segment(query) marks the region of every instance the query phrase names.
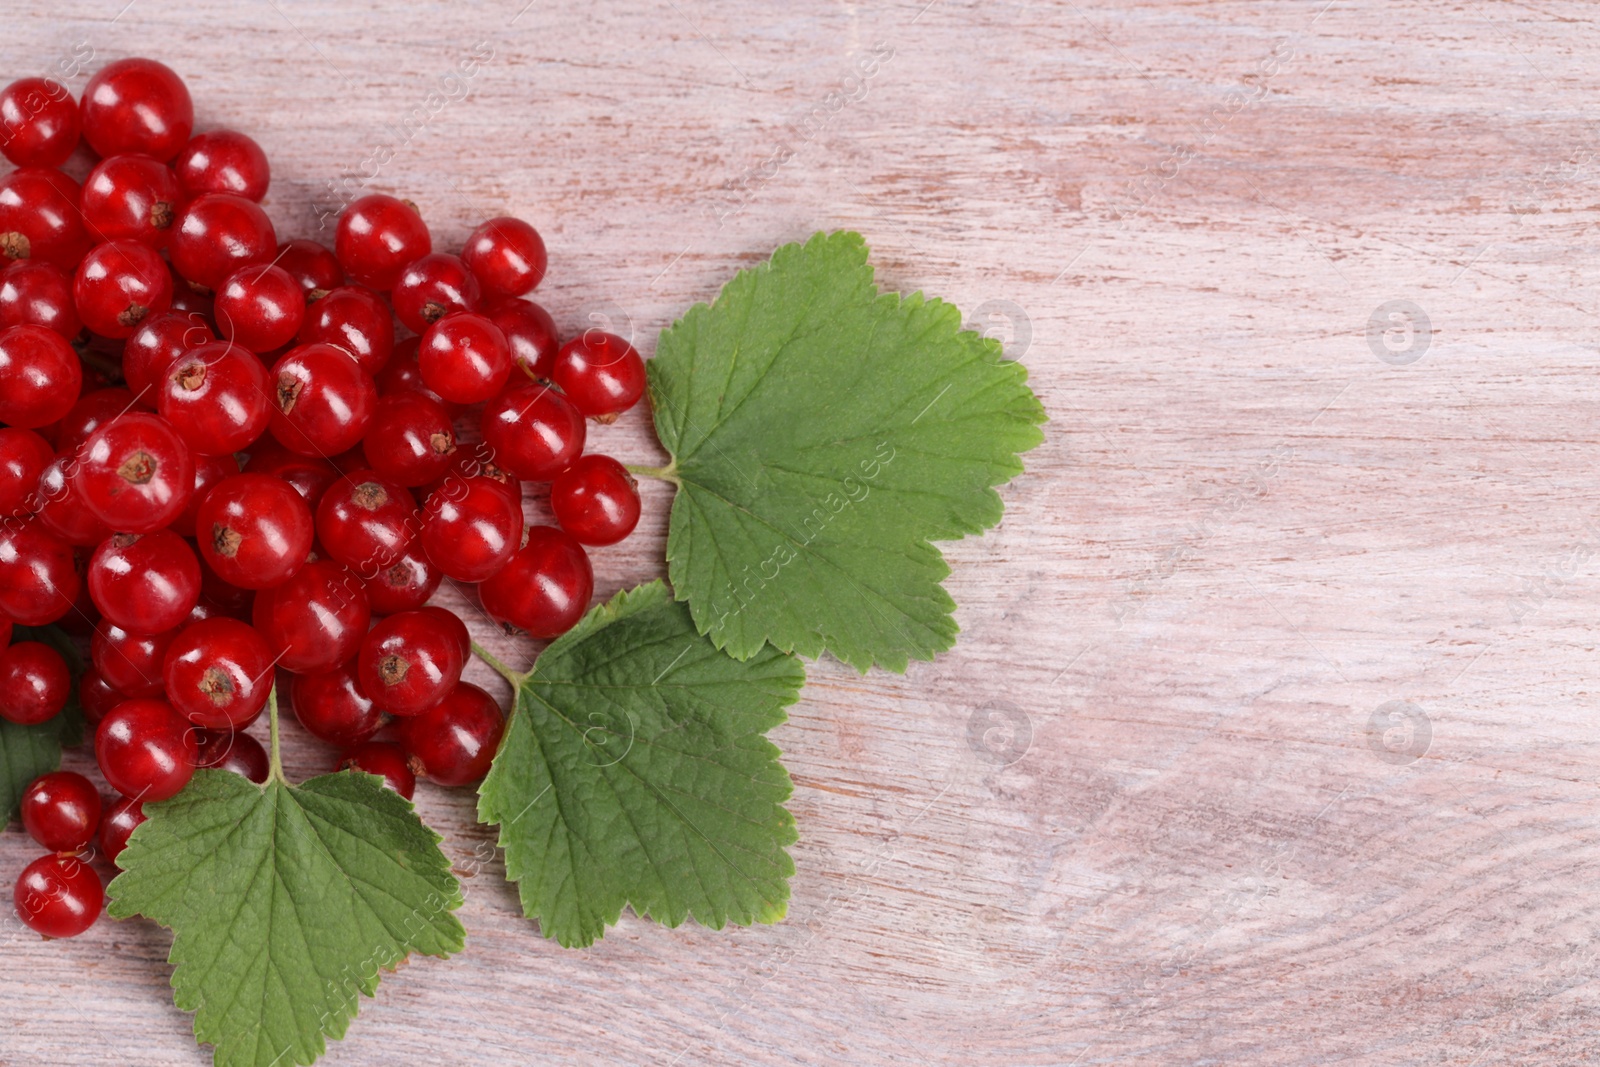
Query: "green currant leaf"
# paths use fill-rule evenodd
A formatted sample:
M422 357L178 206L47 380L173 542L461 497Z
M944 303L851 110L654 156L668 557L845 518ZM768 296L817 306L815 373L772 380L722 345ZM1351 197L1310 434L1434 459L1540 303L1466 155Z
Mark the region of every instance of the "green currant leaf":
M136 829L119 861L124 870L110 885L113 917L146 916L174 930L172 986L178 1008L194 1012L196 1040L215 1045L214 1063L230 1067L311 1064L326 1050L325 1037L341 1038L358 1009L358 993L374 995L381 970L396 968L412 951L444 957L462 948L465 931L452 912L463 903L460 888L438 846L439 837L421 823L407 801L381 786L379 777L347 771L288 786L277 775L261 787L234 773L202 769L177 797L144 807L147 821Z
M73 679L72 692L63 711L47 722L25 727L0 718L0 825L17 815L22 793L35 778L60 768L62 748L80 745L84 739L84 724L76 686L84 670L83 655L70 638L56 627L18 627L13 628L12 642L41 641L63 653Z
M518 882L524 913L539 920L542 933L569 947L592 944L626 907L673 927L690 917L709 927L778 921L786 910L793 864L785 849L797 839L793 819L783 805L793 786L765 732L784 721L805 677L799 661L770 649L740 663L697 632L688 612L656 581L594 608L576 627L547 647L528 676L510 676L517 690L515 706L494 764L480 790L479 818L498 825L509 878Z
M1023 470L1018 456L1041 442L1044 414L1020 364L1002 361L1000 343L961 328L960 312L939 300L878 292L861 235L842 231L779 248L768 263L737 273L712 305L696 305L661 335L656 355L647 365L657 434L674 459L661 473L679 486L671 510L668 557L675 594L689 603L698 629L741 660L768 644L814 658L826 650L863 671L874 663L903 672L911 658L929 659L955 642L954 603L940 584L949 569L933 542L979 533L1001 520L1003 506L995 488Z

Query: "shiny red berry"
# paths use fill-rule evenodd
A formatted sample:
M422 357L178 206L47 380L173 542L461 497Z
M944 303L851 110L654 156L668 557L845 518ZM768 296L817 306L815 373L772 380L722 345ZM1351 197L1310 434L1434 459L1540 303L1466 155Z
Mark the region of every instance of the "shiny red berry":
M305 295L293 277L279 266L269 264L243 267L226 278L215 294L214 312L221 335L254 352L270 352L294 340L299 332L306 313Z
M200 196L184 208L175 224L170 243L171 264L186 281L214 291L234 272L244 267L270 263L277 250L277 241L271 221L259 205L236 195L213 193Z
M401 392L380 397L363 442L363 452L372 469L382 476L404 486L423 485L443 477L453 464L456 441L451 414L438 402L420 393Z
M41 473L35 498L37 522L52 534L74 547L93 548L116 532L87 507L81 488L70 478L70 472L76 469L78 454L74 451L56 457Z
M80 139L81 127L79 106L64 85L50 79L29 76L13 82L0 92L0 153L18 167L58 167L71 156Z
M423 382L443 399L462 404L471 404L488 400L504 388L511 371L510 349L503 332L487 317L463 310L446 315L425 329L418 350L418 366Z
M0 652L0 718L21 725L33 725L50 720L64 707L71 690L71 678L64 659L54 648L41 642L26 641L14 643Z
M20 517L36 509L38 505L37 488L40 475L55 456L49 443L35 431L11 427L0 427L0 517Z
M472 640L466 625L455 612L438 605L427 605L418 610L436 617L456 638L461 650L464 664L472 654Z
M487 774L503 736L506 717L491 696L478 686L463 681L431 708L414 717L403 719L397 724L396 739L406 751L414 770L445 787L463 786L479 781Z
M421 257L407 265L393 286L391 298L395 314L406 327L416 333L421 333L445 315L454 312L475 310L480 299L479 282L459 257L445 253L434 252Z
M20 874L14 889L14 905L19 918L31 929L48 938L66 938L80 935L95 923L104 905L104 888L98 875L85 861L75 856L51 854L33 861Z
M155 249L166 248L182 197L177 178L168 166L148 156L125 154L104 158L89 174L83 185L81 203L84 221L91 236L97 242L131 240Z
M337 482L326 491L317 509L316 526L319 541L330 557L349 568L359 577L368 578L399 560L415 538L420 525L414 500L407 489L370 471L354 473Z
M175 628L186 619L200 598L201 576L199 562L189 544L173 531L164 529L141 535L117 534L102 543L91 557L86 574L90 595L106 620L129 633L159 634Z
M536 288L544 277L547 265L546 247L539 233L528 223L512 217L499 217L483 222L468 238L461 256L477 279L485 296L519 296Z
M225 729L204 729L199 731L197 758L197 768L220 770L238 774L257 784L264 784L270 773L270 759L265 749L257 739L241 730Z
M383 712L398 716L417 715L436 704L459 682L464 663L455 633L437 617L417 610L387 616L377 622L362 642L358 658L358 673L363 689Z
M164 162L172 159L189 139L193 126L193 104L186 86L175 72L157 61L141 58L130 58L112 62L93 75L84 90L81 106L83 136L101 157L127 152L141 152Z
M274 406L269 425L272 435L290 450L306 455L334 456L358 445L366 431L376 406L377 392L373 379L345 352L329 344L315 343L292 348L271 370Z
M531 379L547 379L551 377L560 343L556 324L548 312L538 304L518 297L501 297L485 300L479 310L502 330L508 343L515 369Z
M363 690L357 674L357 661L352 659L327 671L293 675L289 695L296 716L307 731L322 741L342 747L349 747L371 739L388 720Z
M95 753L101 771L107 782L122 795L149 802L167 799L180 791L192 776L197 755L197 736L191 725L165 701L157 699L134 699L123 702L111 711L96 730Z
M413 797L415 786L415 776L408 764L406 753L400 746L391 742L368 741L344 751L335 763L334 770L353 769L382 777L384 786L392 790L408 800Z
M229 193L258 203L267 191L270 180L270 165L265 153L256 141L242 133L226 128L195 135L178 153L173 166L184 193L190 197L213 193Z
M550 481L575 461L582 453L586 438L586 423L580 411L554 388L538 382L521 380L493 399L484 409L481 424L484 442L492 449L495 463L520 478L537 481Z
M72 547L35 522L0 523L0 614L19 625L40 626L56 621L73 608L82 585L80 576L74 564Z
M83 775L68 771L56 771L40 776L25 789L20 802L20 817L25 831L50 852L76 852L88 847L98 829L102 810L102 801L94 785Z
M17 325L0 331L0 422L16 427L33 428L45 426L63 417L77 400L82 386L82 371L76 353L61 335L50 329L36 325Z
M157 411L174 427L191 451L198 456L228 455L248 448L267 429L271 415L268 372L252 351L230 341L214 341L192 348L170 366L156 393Z
M561 528L585 545L603 546L617 543L627 537L638 524L641 507L636 481L621 463L607 456L592 454L580 457L556 478L551 488L550 505Z
M131 798L120 798L105 811L99 834L100 850L110 862L116 863L134 830L145 821L142 801Z
M265 638L249 624L230 618L218 617L194 623L180 632L168 649L163 662L163 678L166 697L176 711L195 725L212 729L239 729L255 719L265 707L273 680L273 654Z
M243 589L264 589L279 585L305 566L313 544L314 526L309 506L293 485L268 475L245 472L223 480L208 492L195 516L199 547L207 563L224 581Z
M631 408L643 395L646 385L646 374L643 361L634 347L621 337L604 331L591 329L564 344L558 352L552 374L554 381L576 408L586 416L603 418L617 415Z
M83 322L91 331L110 338L124 339L130 336L148 314L169 309L172 293L172 277L157 252L137 241L117 240L95 246L85 257L78 268L73 284L75 306Z
M46 260L15 260L0 273L0 329L27 324L49 328L70 342L83 330L74 302L71 276Z
M308 239L294 239L281 244L274 262L289 273L301 287L308 300L313 300L345 283L344 271L333 251L321 243Z
M512 496L500 482L481 477L450 477L431 494L424 509L420 542L429 559L447 576L462 582L482 582L500 570L520 546L524 522L520 499Z
M172 364L189 350L217 339L204 317L192 312L169 311L147 316L126 342L123 349L122 368L128 389L148 405L156 404L156 390Z
M148 533L168 525L184 511L194 490L194 465L189 449L172 425L158 415L141 412L132 412L118 416L98 428L83 444L72 477L88 509L119 533Z
M165 654L178 633L177 629L154 635L133 634L109 623L102 622L91 637L90 652L93 665L107 683L125 698L158 696L163 689L162 670Z
M346 272L357 282L378 290L388 290L395 284L405 266L431 251L431 237L415 205L385 194L372 194L358 199L346 207L339 219L336 232L335 252Z
M323 343L335 346L345 352L368 374L377 375L389 361L395 345L394 328L390 308L377 293L360 285L340 285L309 303L299 334L301 343Z
M253 624L265 639L284 669L301 674L327 671L355 655L371 621L371 604L362 583L336 564L326 560L311 561L289 580L257 594L252 611Z
M90 237L84 225L79 203L81 192L77 182L56 169L40 167L22 167L0 179L0 255L10 259L32 259L46 261L66 272L72 272L90 247Z
M587 555L576 540L556 527L536 526L528 528L526 544L514 554L506 566L477 587L483 607L489 615L504 626L519 629L536 638L553 638L569 630L587 611L593 592L593 570Z
M374 615L388 615L421 608L439 587L444 574L430 562L414 542L398 560L364 580L364 586L368 594Z

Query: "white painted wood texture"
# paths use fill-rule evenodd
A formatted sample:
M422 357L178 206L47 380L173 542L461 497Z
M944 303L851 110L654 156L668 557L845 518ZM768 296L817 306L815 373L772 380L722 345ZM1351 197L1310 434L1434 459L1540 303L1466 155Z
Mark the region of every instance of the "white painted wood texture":
M794 900L784 925L720 933L627 920L591 951L561 951L523 921L467 794L422 788L419 806L467 877L469 949L451 962L415 961L382 985L327 1064L1349 1064L1577 1064L1596 1058L1600 736L1596 712L1596 285L1598 30L1585 3L975 3L324 4L61 0L8 10L0 52L6 77L48 69L87 42L90 68L127 53L159 56L190 79L203 127L238 126L264 143L276 168L268 206L283 235L313 234L331 182L391 147L371 186L413 197L448 246L490 213L521 214L547 234L553 270L541 295L567 329L602 314L633 329L648 352L660 327L780 243L839 226L866 233L883 283L1026 324L1025 361L1053 420L990 535L947 547L963 636L955 651L902 677L819 662L779 741L797 783ZM146 922L105 923L69 944L21 937L8 917L0 973L0 1064L204 1063L167 993L166 934ZM649 487L641 532L596 556L600 595L660 574L668 492ZM597 446L633 462L659 461L643 411L595 434ZM309 775L329 757L290 727L290 769ZM1368 320L1389 301L1411 301L1430 323L1412 327ZM6 883L32 852L15 829L0 837ZM749 173L747 203L719 223L727 183ZM864 82L847 81L878 41L893 51ZM470 78L443 81L477 52Z

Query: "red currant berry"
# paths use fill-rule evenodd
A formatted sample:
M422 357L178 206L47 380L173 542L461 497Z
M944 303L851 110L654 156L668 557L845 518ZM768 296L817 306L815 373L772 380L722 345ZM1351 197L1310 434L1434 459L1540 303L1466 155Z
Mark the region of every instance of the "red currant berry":
M459 257L435 252L421 257L406 266L393 287L391 297L395 314L406 327L416 333L421 333L430 325L451 312L475 310L480 295L478 281Z
M171 423L194 454L205 456L227 455L249 447L267 428L271 413L267 371L255 354L235 344L218 341L195 347L171 366L156 396L159 413Z
M177 794L191 778L197 755L197 737L191 726L164 701L156 699L129 699L113 709L96 729L95 754L101 771L107 782L122 795L148 802L163 800Z
M270 263L276 251L277 241L271 221L259 205L236 195L212 193L198 197L183 209L172 232L170 251L173 266L183 278L192 284L214 291L232 274L243 267Z
M309 508L315 508L327 488L341 477L339 469L327 459L301 455L286 448L274 438L266 437L256 442L250 450L250 457L245 467L247 473L265 475L287 482L299 492Z
M407 487L421 485L441 478L452 466L456 443L451 416L441 404L420 393L402 392L380 397L363 443L364 456L373 470L385 478Z
M148 533L168 525L184 511L194 490L194 463L188 448L172 425L158 415L132 411L112 419L94 431L84 443L72 477L89 510L115 530L128 533Z
M223 729L208 729L200 731L196 767L233 772L257 784L265 784L270 773L270 761L266 750L255 738L241 730Z
M475 276L486 296L519 296L535 289L543 279L547 265L546 247L539 233L528 223L512 217L498 217L484 222L468 238L461 257Z
M91 331L111 338L124 339L130 336L149 313L167 310L171 303L172 279L160 255L147 246L131 240L118 240L95 246L85 257L74 276L73 288L75 305L84 323Z
M162 671L165 654L179 631L175 630L153 635L132 634L112 624L103 623L94 631L90 646L91 662L106 682L124 698L149 697L159 695L162 690Z
M72 609L82 585L69 545L35 522L0 524L0 614L20 625L39 626L54 622Z
M64 658L53 648L40 642L26 641L13 644L0 652L0 718L22 725L33 725L50 720L64 707L71 690L71 679Z
M423 380L442 399L462 404L471 404L489 400L505 386L511 370L510 350L503 333L489 318L470 312L456 312L439 319L423 333L418 352L418 367Z
M494 462L518 477L538 481L550 481L575 461L582 453L586 438L586 423L578 409L552 387L534 381L518 381L484 407L481 424L484 442L493 449Z
M284 669L301 674L327 671L355 655L372 619L370 602L361 582L330 561L317 560L309 562L290 580L256 595L252 614L255 627L279 655L278 662Z
M431 237L416 207L408 202L384 194L372 194L358 199L346 207L338 221L335 244L337 257L347 273L360 284L379 290L392 289L405 266L431 251Z
M400 559L364 581L374 615L389 615L421 608L437 589L444 576L413 543Z
M100 822L102 803L96 788L83 775L67 771L58 771L45 774L34 780L23 793L20 804L21 821L26 832L47 851L61 853L76 852L86 848L94 837Z
M260 590L279 585L305 566L313 544L314 526L309 506L292 484L258 473L243 473L223 480L208 492L195 517L198 543L206 562L221 579L238 588Z
M328 291L309 305L298 337L302 343L323 343L333 345L349 355L368 374L378 374L389 360L394 348L394 330L391 311L378 294L364 287L342 285Z
M396 342L392 356L376 379L380 393L384 395L402 392L418 392L440 403L453 418L458 416L465 410L465 406L443 399L423 381L418 362L418 355L421 338L411 337Z
M105 813L99 832L100 850L110 862L116 863L134 830L146 820L142 808L142 801L130 798L119 798Z
M186 619L199 599L201 584L200 564L189 544L172 531L164 529L141 535L117 534L103 542L91 557L86 578L92 599L106 620L131 633L159 634L175 628Z
M76 354L61 334L38 325L17 325L0 332L0 421L13 427L30 428L45 426L62 418L77 400L82 386L82 371Z
M184 629L169 647L164 660L163 675L166 696L176 711L198 726L213 729L238 729L254 720L265 706L273 680L273 657L267 642L252 626L234 619L222 617L198 622Z
M66 938L79 935L91 927L98 918L104 904L104 889L99 877L87 863L75 856L51 854L33 861L20 874L14 890L14 905L19 918L31 929L48 938Z
M82 675L79 682L79 701L84 713L84 719L89 727L94 728L116 704L120 703L126 697L108 683L98 669L91 666Z
M557 354L552 378L577 409L585 415L611 421L605 417L618 415L632 407L645 392L646 374L643 361L632 345L622 338L607 332L591 329L564 344Z
M41 473L55 456L47 440L31 430L5 427L0 429L0 517L20 517L36 509L40 502L36 491Z
M195 313L170 312L148 315L127 340L123 350L122 368L128 389L148 403L154 401L155 391L173 363L191 349L215 340L216 336L201 316Z
M522 630L536 638L553 638L567 631L584 615L593 592L593 570L587 555L576 540L556 527L532 526L527 529L527 541L504 568L478 586L484 610L501 625Z
M409 800L413 797L415 786L415 776L408 764L406 754L400 746L390 742L368 741L344 751L334 765L335 771L350 769L380 776L384 779L383 785Z
M435 616L418 611L407 611L379 620L363 640L358 659L358 674L363 689L383 711L399 717L419 714L440 701L459 681L464 664L456 634Z
M475 685L463 682L456 685L441 702L414 717L402 719L397 725L397 739L408 755L413 768L442 786L450 787L463 786L479 781L488 771L501 741L505 724L504 714L489 694Z
M482 582L503 568L520 546L524 521L519 499L511 496L502 484L484 477L461 478L452 476L430 495L424 510L420 542L429 559L446 575L461 582Z
M371 739L388 720L362 689L357 673L357 660L351 660L324 672L294 675L290 684L290 699L297 718L312 735L325 742L342 747L349 747Z
M343 351L329 344L317 343L298 346L278 361L271 370L275 404L269 425L272 435L288 449L306 455L332 456L356 446L366 432L378 399L374 379Z
M49 328L71 342L83 329L73 299L72 279L61 269L45 261L16 260L0 272L0 328L28 324Z
M11 259L31 259L47 261L67 273L73 271L91 246L78 205L81 193L78 183L58 170L40 167L23 167L0 179L0 254Z
M256 141L242 133L226 128L193 136L178 154L173 166L184 193L190 197L213 193L229 193L258 203L267 191L270 180L270 166L267 156Z
M188 141L193 125L193 104L182 78L165 65L150 59L130 58L112 62L95 74L85 88L81 104L83 136L101 157L127 152L141 152L164 162L172 159Z
M559 525L581 543L596 546L612 545L626 538L638 524L641 507L636 481L623 465L608 456L593 454L580 457L556 478L551 489L550 504Z
M275 263L295 278L308 300L314 300L345 284L344 271L337 258L330 249L318 242L307 239L294 239L280 245Z
M472 641L467 627L457 614L443 607L435 605L428 605L418 610L436 617L449 631L455 635L462 654L463 662L466 663L472 652Z
M0 92L0 153L18 167L58 167L71 156L79 141L81 129L79 109L66 87L50 79L30 77L13 82Z
M74 547L87 548L95 547L112 535L115 531L87 507L82 492L69 476L76 465L75 454L63 454L51 461L41 473L34 501L38 523L52 534Z
M317 510L316 527L319 540L329 556L363 578L371 576L398 561L410 545L419 526L414 499L407 489L369 471L346 476L326 491Z
M503 297L485 301L480 311L502 330L507 340L515 367L530 379L551 379L560 344L556 324L548 312L536 303L516 297Z
M96 241L132 240L157 249L166 247L181 198L178 180L169 167L145 155L116 155L104 159L89 173L82 190L81 207L87 228Z
M196 455L194 490L184 512L170 524L169 529L183 537L192 539L196 537L196 520L200 505L211 488L225 479L241 472L235 455Z
M226 279L216 293L214 305L216 320L223 335L254 352L271 352L294 340L300 330L306 311L305 297L299 285L289 273L276 265L242 267Z

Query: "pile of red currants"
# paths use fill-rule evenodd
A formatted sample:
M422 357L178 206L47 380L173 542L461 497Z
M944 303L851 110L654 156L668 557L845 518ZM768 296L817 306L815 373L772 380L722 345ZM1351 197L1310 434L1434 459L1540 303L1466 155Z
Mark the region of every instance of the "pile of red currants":
M340 748L334 766L367 770L410 798L417 774L451 787L480 780L498 748L505 716L489 694L460 678L472 644L459 616L427 602L444 578L475 585L485 613L508 629L547 639L570 629L589 607L594 577L584 546L616 544L635 528L641 508L632 475L611 457L583 454L588 419L610 423L643 395L644 362L624 338L592 329L561 344L552 316L526 298L547 270L544 241L525 221L495 217L474 230L459 255L437 252L415 204L386 195L362 196L340 214L333 249L308 239L280 243L260 202L269 184L268 158L252 139L228 129L194 135L191 97L177 74L151 59L122 59L97 72L77 103L60 83L29 77L0 90L0 150L15 166L0 186L0 486L0 718L42 724L61 712L74 686L65 657L48 642L11 639L12 627L54 624L88 638L90 665L77 684L101 774L121 797L104 811L94 784L74 772L49 773L31 784L21 804L25 829L50 852L24 870L14 892L20 918L47 937L82 933L102 910L103 885L88 861L93 842L114 863L148 803L176 795L199 767L221 767L265 783L269 754L245 729L261 715L280 669L297 718L312 735ZM556 525L525 525L522 482L547 483ZM94 154L82 186L60 168L81 159L80 137ZM478 430L458 440L458 422Z

